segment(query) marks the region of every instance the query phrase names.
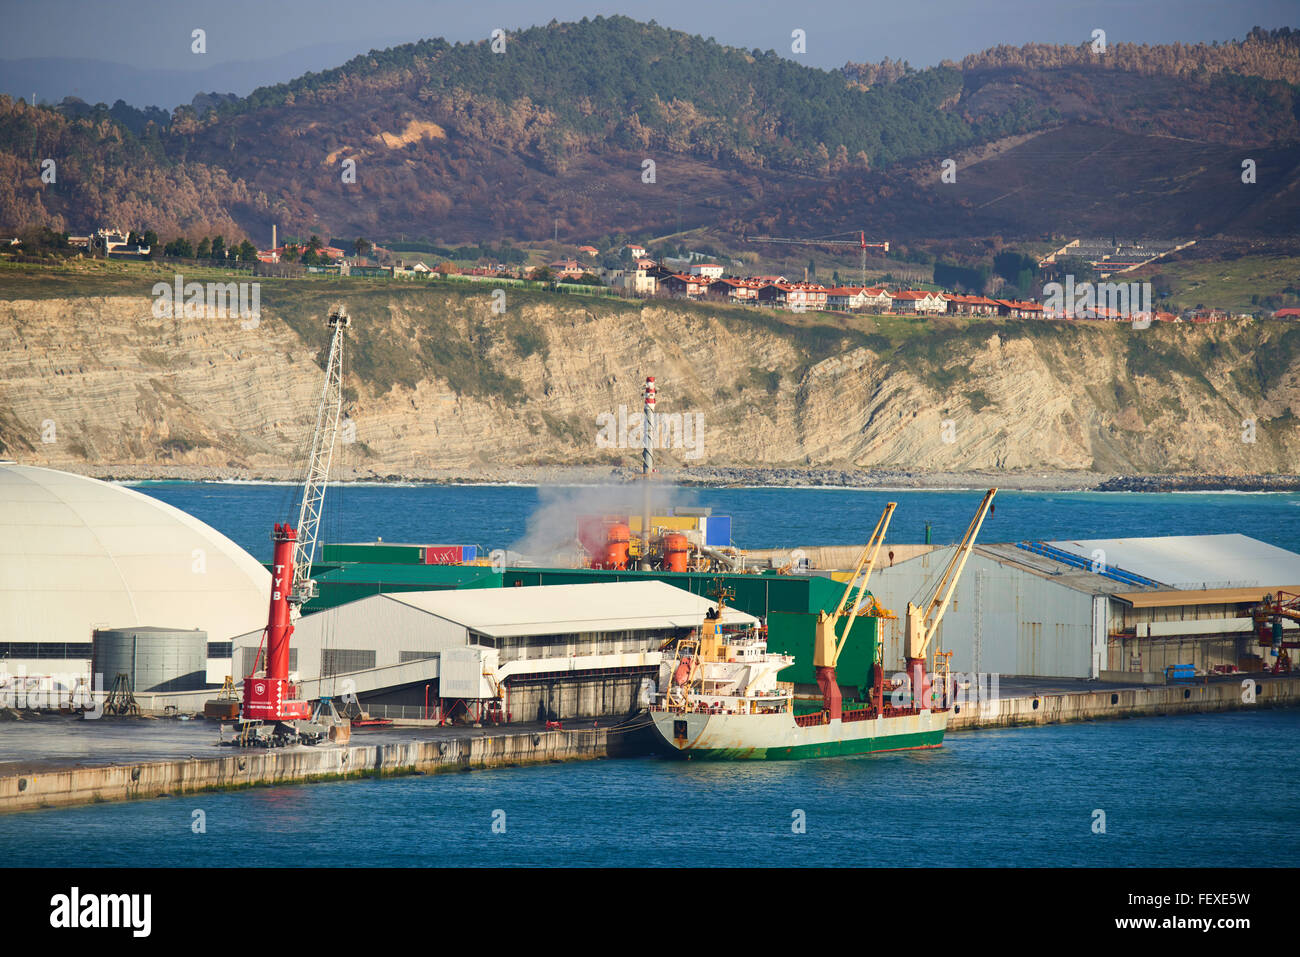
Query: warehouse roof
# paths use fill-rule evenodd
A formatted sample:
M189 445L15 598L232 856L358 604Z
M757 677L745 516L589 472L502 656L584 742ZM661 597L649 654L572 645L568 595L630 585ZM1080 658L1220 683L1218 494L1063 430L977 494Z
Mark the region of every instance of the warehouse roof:
M1104 562L1111 567L1119 567L1176 589L1207 589L1231 587L1272 587L1300 580L1300 555L1244 535L1229 534L1057 541L1048 544L1088 560L1098 551L1104 554Z
M697 627L707 612L716 602L656 580L645 581L558 585L542 585L518 588L389 593L386 597L457 623L479 634L501 637L607 631ZM758 619L729 606L722 621L728 624L754 624Z
M1018 567L1025 571L1075 590L1095 595L1112 594L1122 591L1132 591L1133 586L1104 576L1022 548L1013 543L999 543L975 546L975 551L1002 564Z
M1277 588L1248 587L1198 590L1163 590L1128 593L1118 593L1113 596L1135 608L1168 607L1190 605L1257 603L1267 594L1276 594ZM1300 593L1300 585L1285 586L1281 589L1293 593Z

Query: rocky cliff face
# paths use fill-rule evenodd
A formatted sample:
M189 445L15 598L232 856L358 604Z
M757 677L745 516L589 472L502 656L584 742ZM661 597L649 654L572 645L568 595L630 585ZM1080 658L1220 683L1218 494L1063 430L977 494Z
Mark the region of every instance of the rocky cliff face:
M348 409L356 439L341 450L342 465L360 473L417 475L441 467L638 462L640 442L632 419L623 449L619 405L636 414L645 375L658 379L661 419L679 412L702 431L672 436L659 461L682 466L771 465L901 468L920 470L1035 469L1236 474L1300 471L1300 328L1254 322L1134 329L1126 325L922 322L786 316L663 302L642 305L510 291L505 315L493 315L490 289L381 287L350 291ZM320 391L328 294L288 282L263 285L261 322L249 329L237 319L157 319L148 295L0 301L0 444L5 455L38 465L175 465L268 471L303 461Z

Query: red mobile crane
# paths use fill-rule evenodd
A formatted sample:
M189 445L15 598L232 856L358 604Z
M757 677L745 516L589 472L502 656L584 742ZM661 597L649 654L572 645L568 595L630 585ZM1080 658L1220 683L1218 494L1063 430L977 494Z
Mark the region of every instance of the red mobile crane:
M270 721L279 723L312 719L311 703L292 699L296 690L289 680L290 637L294 631L289 598L292 593L295 566L294 559L297 543L296 530L289 525L276 523L273 536L274 548L271 593L267 627L252 672L243 682L243 702L241 716L245 722ZM258 665L265 655L264 675L258 675Z
M310 577L325 491L342 409L344 332L351 324L346 308L339 303L330 310L331 344L309 459L297 529L287 523L274 525L272 579L268 620L253 668L243 681L243 699L240 711L240 728L235 744L274 747L297 743L315 744L323 740L340 721L330 700L322 698L320 710L314 715L312 702L295 699L298 689L289 679L290 641L302 605L316 595L316 582Z

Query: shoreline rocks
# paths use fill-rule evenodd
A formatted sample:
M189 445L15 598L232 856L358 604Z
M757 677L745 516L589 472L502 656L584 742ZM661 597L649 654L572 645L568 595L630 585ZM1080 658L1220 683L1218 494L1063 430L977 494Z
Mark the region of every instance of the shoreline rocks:
M1228 475L1120 475L1094 472L1056 471L995 472L991 471L938 472L915 470L789 467L710 466L686 468L669 468L656 472L657 480L667 484L704 487L772 487L811 486L832 488L946 490L998 487L1007 490L1149 492L1194 491L1300 491L1300 474ZM615 466L514 465L385 471L349 468L331 477L336 482L551 485L628 484L640 481L640 468ZM262 468L120 464L74 464L57 466L74 473L110 481L279 482L296 484L301 480L299 470L286 467Z

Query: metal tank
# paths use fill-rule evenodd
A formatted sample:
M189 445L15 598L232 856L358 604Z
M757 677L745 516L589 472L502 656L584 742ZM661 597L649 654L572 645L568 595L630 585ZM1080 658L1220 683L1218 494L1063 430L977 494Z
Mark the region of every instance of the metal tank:
M136 627L97 629L92 636L92 674L102 675L105 689L111 687L117 674L124 673L130 677L132 690L137 693L201 690L206 686L207 652L207 634L203 630L140 626Z
M689 546L687 536L680 533L671 533L664 538L664 558L663 565L665 570L676 572L686 572L688 568Z
M628 569L631 532L627 524L617 523L610 526L607 533L607 541L604 568L614 570L623 570Z

